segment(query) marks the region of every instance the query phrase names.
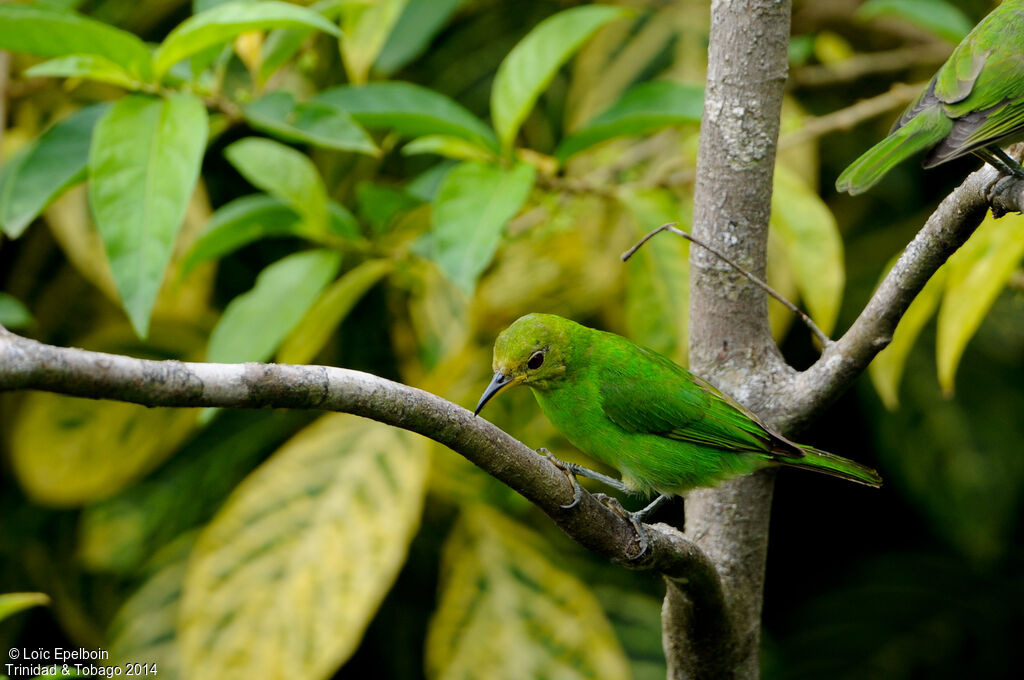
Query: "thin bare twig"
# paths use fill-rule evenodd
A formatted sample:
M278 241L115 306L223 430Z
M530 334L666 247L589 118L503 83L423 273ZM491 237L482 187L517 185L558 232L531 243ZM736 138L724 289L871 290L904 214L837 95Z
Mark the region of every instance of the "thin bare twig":
M656 235L664 231L668 231L702 247L746 277L800 318L824 347L829 347L833 342L813 321L810 317L764 281L754 275L719 251L708 244L686 232L677 228L677 223L666 223L648 233L639 241L621 255L622 261L627 261L639 248Z
M900 72L919 64L929 65L942 63L952 51L954 45L944 42L930 42L924 44L871 53L859 54L831 65L813 65L801 67L793 70L790 81L795 86L814 87L836 85L854 81L868 75Z

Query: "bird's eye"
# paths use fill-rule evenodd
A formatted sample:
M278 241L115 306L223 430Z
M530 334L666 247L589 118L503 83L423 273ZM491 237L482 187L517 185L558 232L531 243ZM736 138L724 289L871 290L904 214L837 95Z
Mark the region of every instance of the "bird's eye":
M528 368L532 370L536 370L542 366L544 362L544 353L541 351L537 351L531 355L527 363Z

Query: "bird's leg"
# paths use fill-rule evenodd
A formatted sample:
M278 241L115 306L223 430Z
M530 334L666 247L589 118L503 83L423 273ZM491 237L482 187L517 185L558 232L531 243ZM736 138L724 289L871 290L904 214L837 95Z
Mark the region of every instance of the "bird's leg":
M565 473L573 486L574 496L572 502L566 505L560 505L560 507L567 510L573 508L578 505L582 498L583 489L579 484L572 464L564 462L557 458L544 447L536 449L536 452L549 460L558 469Z
M639 521L643 522L663 505L672 499L670 495L660 494L650 503L642 509L632 514Z
M647 508L637 513L631 513L626 510L617 499L602 493L595 493L593 496L609 509L630 522L633 526L639 541L639 548L636 554L632 559L638 558L645 553L649 545L649 541L647 533L643 526L641 513L647 510Z
M1011 175L1018 178L1024 178L1024 167L1017 161L1004 152L1000 147L992 147L987 150L1004 164L1004 173Z
M975 155L981 158L994 167L1000 172L1000 176L986 189L985 198L991 207L994 217L1001 217L1006 211L1003 206L1004 202L998 200L1000 196L1011 187L1017 185L1024 177L1024 170L1018 162L997 147L988 147L973 151Z

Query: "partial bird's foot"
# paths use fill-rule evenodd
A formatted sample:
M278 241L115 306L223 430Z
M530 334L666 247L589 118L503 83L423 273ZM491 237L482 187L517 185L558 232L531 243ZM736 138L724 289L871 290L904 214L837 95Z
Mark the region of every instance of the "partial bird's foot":
M632 514L638 521L644 522L658 510L663 505L671 500L671 496L661 494L650 503L642 509Z
M991 208L993 217L999 218L1011 211L1019 211L1019 207L1024 203L1024 198L1021 194L1024 184L1022 176L1003 174L990 184L985 193L985 199ZM1013 194L1016 189L1016 196Z
M645 554L649 545L649 540L647 532L643 527L643 519L651 505L636 513L631 513L626 510L617 499L602 493L597 493L593 496L611 510L631 523L638 538L639 544L636 554L630 559L636 559Z
M536 452L549 460L558 469L565 473L573 486L574 498L568 505L560 505L561 508L568 510L577 506L581 502L583 490L577 479L577 475L574 464L564 462L557 458L544 447L536 449Z

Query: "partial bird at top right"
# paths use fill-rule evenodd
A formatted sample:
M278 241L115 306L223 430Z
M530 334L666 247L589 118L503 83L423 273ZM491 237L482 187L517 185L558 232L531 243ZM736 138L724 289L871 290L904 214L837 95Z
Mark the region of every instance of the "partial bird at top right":
M1007 176L1024 177L1024 168L1002 151L1002 147L1024 139L1024 44L1019 37L1024 26L1024 0L1004 0L967 35L937 72L921 96L906 109L887 136L846 168L836 181L836 189L855 195L865 192L879 181L897 164L918 152L929 149L922 166L929 168L972 152Z

